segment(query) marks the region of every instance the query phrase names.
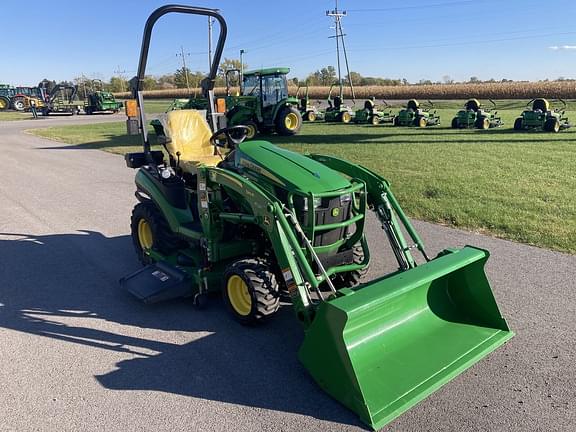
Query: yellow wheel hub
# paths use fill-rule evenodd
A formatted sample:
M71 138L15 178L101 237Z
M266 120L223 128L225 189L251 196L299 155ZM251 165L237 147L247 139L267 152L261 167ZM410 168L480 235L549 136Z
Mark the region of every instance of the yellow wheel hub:
M252 306L252 300L246 283L239 275L232 275L227 282L227 292L228 298L232 307L239 315L246 316L250 314Z
M151 227L147 220L141 218L138 223L138 237L139 243L142 249L151 249L153 244L153 236Z
M6 101L4 99L0 99L0 109L4 110L7 106Z
M256 134L256 128L252 125L247 125L248 131L246 135L246 139L250 139L249 140L254 138Z
M287 129L292 130L296 129L298 125L298 117L295 113L291 112L286 115L284 122Z

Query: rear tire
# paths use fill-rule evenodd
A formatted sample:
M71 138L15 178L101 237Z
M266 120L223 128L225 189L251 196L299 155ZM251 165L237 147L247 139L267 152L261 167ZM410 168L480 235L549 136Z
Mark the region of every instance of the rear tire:
M522 118L517 118L514 123L514 130L518 131L522 129Z
M490 120L486 117L479 117L476 123L476 128L484 130L489 129L490 125Z
M365 276L369 269L369 265L361 269L347 272L338 273L333 277L332 282L336 289L347 288L352 288L357 286ZM353 263L358 264L362 263L364 259L364 252L362 247L360 244L356 244L353 248Z
M286 106L280 110L275 121L276 131L279 135L288 136L294 135L300 132L302 124L302 117L299 111L295 108L291 106Z
M454 129L458 129L459 127L458 118L454 118L451 123L451 128Z
M133 210L131 220L131 234L134 247L139 261L144 265L150 264L152 260L144 251L153 249L163 254L169 254L182 247L184 242L171 231L168 223L159 209L152 201L138 203Z
M23 112L26 109L25 98L21 96L17 97L12 99L12 104L13 108L17 111Z
M266 261L256 258L238 260L226 269L223 279L224 281L222 289L224 301L228 309L235 319L244 325L255 324L271 317L279 308L280 296L278 283L274 273Z
M399 117L394 117L393 124L393 126L400 126L400 122Z

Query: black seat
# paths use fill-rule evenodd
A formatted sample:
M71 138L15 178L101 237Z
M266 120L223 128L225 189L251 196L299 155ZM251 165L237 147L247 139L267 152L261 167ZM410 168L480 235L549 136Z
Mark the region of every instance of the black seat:
M334 107L336 110L340 110L342 103L342 99L338 96L337 95L334 99Z
M475 112L477 112L480 108L480 104L478 100L476 99L471 99L466 102L465 107L466 110L471 110Z

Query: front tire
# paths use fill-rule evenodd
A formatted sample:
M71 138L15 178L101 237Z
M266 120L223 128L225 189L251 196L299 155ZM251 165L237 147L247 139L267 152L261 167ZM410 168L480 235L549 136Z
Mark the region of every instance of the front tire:
M308 113L307 111L307 121L312 122L314 122L316 119L316 115L313 111L309 111Z
M424 116L420 116L416 119L416 123L415 121L417 127L424 128L427 126L427 121L425 117Z
M8 109L10 104L10 100L5 97L0 97L0 111L4 111Z
M350 122L351 120L351 116L349 112L345 111L341 113L340 120L340 121L345 124L351 123Z
M560 129L560 122L555 118L550 118L548 119L547 119L544 125L544 129L545 131L557 133Z
M300 113L296 108L290 106L286 106L280 110L275 121L276 131L279 135L288 136L294 135L300 132L302 124L302 117Z
M517 118L514 123L514 130L519 131L522 129L522 118Z
M251 259L243 259L235 262L227 268L224 274L222 291L225 304L230 312L236 320L245 325L255 324L272 316L279 308L280 295L278 282L274 273L264 260L253 258Z
M254 139L258 132L258 128L255 122L253 121L247 121L242 124L242 125L247 127L248 131L246 135L246 140L250 140Z
M369 265L364 266L366 267L360 269L347 272L338 273L333 277L332 282L336 289L347 288L352 288L358 286L361 281L365 276L369 269ZM365 257L363 249L360 244L356 244L353 248L353 264L359 264L363 262Z
M458 129L459 127L459 125L458 118L454 118L451 123L451 128L454 129Z
M153 262L147 252L153 249L163 254L169 254L182 247L182 242L171 230L168 223L159 209L152 201L138 203L133 210L131 220L131 234L134 247L139 260L144 266Z

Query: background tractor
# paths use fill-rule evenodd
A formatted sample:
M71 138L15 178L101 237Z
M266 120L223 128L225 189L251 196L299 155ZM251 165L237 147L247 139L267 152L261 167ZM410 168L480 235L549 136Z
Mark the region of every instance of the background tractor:
M535 98L527 104L527 109L524 110L520 117L517 118L514 123L514 130L519 131L519 130L538 129L550 132L559 132L560 130L569 128L571 125L565 115L566 104L562 99L558 99L563 105L562 109L551 110L549 100L542 98ZM532 104L532 109L528 108Z
M413 99L408 101L406 108L402 109L396 117L395 117L393 122L394 126L411 126L422 127L438 125L440 124L440 116L436 114L436 111L430 111L434 106L432 102L428 100L429 107L425 108L422 108L417 100Z
M37 87L15 87L15 93L11 99L11 106L14 110L19 111L25 111L29 109L31 100L34 100L35 104L38 109L42 109L46 106L47 100L47 96L43 88Z
M136 114L140 119L127 125L136 124L143 141L143 152L126 154L127 166L138 170L135 177L137 202L130 221L134 249L144 267L121 279L121 285L144 302L150 303L182 296L192 297L197 305L202 305L210 293L220 292L232 317L243 324L264 323L279 310L281 293L286 293L306 334L298 357L319 385L373 428L380 428L488 354L513 336L499 311L483 269L489 252L471 246L446 250L430 259L414 228L402 210L385 179L364 167L327 155L299 154L260 140L244 141L248 128L239 124L212 132L204 113L190 108L167 112L164 143L167 159L162 151L151 151L142 93L151 34L155 22L166 13L176 12L215 17L221 30L207 81L208 110L214 109L213 87L227 32L226 22L216 10L172 5L156 9L146 22L133 101L127 102L127 115ZM371 281L364 281L372 253L380 253L391 250L398 265L397 271ZM369 251L365 226L369 209L380 222L391 249ZM263 84L259 76L248 83Z
M86 100L84 104L84 110L87 115L90 115L96 113L117 113L122 106L122 102L117 102L113 94L103 90L103 85L102 80L96 79L91 81L91 91L86 96Z
M487 109L485 110L481 108L480 102L476 99L469 99L465 104L463 109L459 111L452 121L451 127L455 129L460 128L468 128L487 129L501 126L503 123L501 118L497 116L497 112ZM495 109L496 105L495 102L489 99Z
M0 84L0 111L8 110L11 106L11 101L12 97L16 94L15 90L12 86L5 84Z
M295 97L298 99L298 108L304 121L308 121L312 122L318 120L322 120L324 115L315 105L310 104L309 95L309 88L307 83L305 83L304 86L298 85ZM302 96L300 93L303 88L304 89Z
M283 67L276 67L243 72L239 95L232 95L230 89L230 72L240 72L233 70L226 72L227 95L225 99L225 111L228 126L244 125L249 129L248 138L253 138L258 132L267 133L275 132L281 135L289 136L299 133L302 123L302 117L298 108L298 100L294 97L289 97L286 76L291 69Z
M72 85L56 85L51 91L46 103L42 110L43 115L47 116L54 113L61 114L67 114L74 115L78 114L84 105L82 101L76 99L77 91L77 87Z
M343 95L342 86L339 86L340 90L339 95L332 98L332 94L333 88L338 84L332 84L330 87L328 96L327 100L328 106L324 113L324 120L327 122L336 122L349 123L353 119L354 113L352 109L348 106L343 104Z
M357 124L370 124L377 125L381 123L393 123L395 116L386 101L382 101L385 107L384 109L378 109L375 105L375 98L373 97L365 101L364 108L355 112L354 121Z

